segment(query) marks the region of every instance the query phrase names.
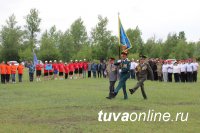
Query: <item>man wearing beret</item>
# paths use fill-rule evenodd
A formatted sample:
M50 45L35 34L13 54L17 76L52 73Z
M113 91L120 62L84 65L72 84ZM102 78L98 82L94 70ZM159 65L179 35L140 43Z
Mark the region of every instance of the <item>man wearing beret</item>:
M128 78L129 80L130 74L130 61L127 59L128 51L124 51L121 53L121 57L122 59L117 61L115 64L116 65L118 65L121 69L119 81L118 85L114 91L114 94L113 92L111 97L114 98L118 93L121 88L123 88L124 99L128 99L128 96L126 90L126 82Z
M140 86L142 94L144 99L148 99L147 98L144 88L144 82L147 78L147 76L148 72L149 72L151 80L153 80L154 79L153 72L150 66L145 60L146 56L144 56L142 55L140 59L139 64L136 68L136 73L138 81L136 85L131 89L129 89L131 95L132 94L133 94Z

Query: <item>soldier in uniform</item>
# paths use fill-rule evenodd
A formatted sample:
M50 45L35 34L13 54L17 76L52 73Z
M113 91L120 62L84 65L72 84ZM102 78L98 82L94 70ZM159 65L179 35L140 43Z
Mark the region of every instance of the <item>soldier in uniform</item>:
M124 98L124 99L128 99L128 96L126 90L126 80L129 79L130 75L130 60L129 62L127 58L128 52L129 51L124 51L121 53L121 57L122 59L117 61L115 64L116 65L118 65L119 66L121 70L120 74L119 81L118 85L114 91L114 94L113 92L111 97L113 98L117 95L119 90L122 88L123 88Z
M110 58L109 63L106 68L106 72L109 78L110 85L109 88L109 96L105 98L110 99L113 97L111 96L114 91L115 82L117 81L117 74L118 74L117 70L118 70L116 65L114 65L114 61L115 59L114 58Z
M149 73L152 81L154 79L153 72L149 64L147 64L149 63L145 61L146 56L140 56L141 58L139 62L139 64L136 68L136 73L138 81L136 85L131 89L129 89L130 93L131 94L132 94L140 87L141 87L141 91L144 99L148 99L147 98L144 88L144 82L147 78L148 71Z

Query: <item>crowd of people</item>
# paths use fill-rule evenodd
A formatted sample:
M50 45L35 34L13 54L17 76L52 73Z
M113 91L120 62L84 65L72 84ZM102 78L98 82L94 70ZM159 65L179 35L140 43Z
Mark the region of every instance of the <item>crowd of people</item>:
M174 82L197 82L197 76L199 64L196 61L196 59L179 60L177 61L171 60L153 59L148 59L147 61L152 69L154 77L154 80L157 81L172 82L174 78ZM138 64L138 62L133 59L132 58L130 71L131 73L131 78L135 79L135 69ZM148 79L150 78L148 77L147 77Z
M41 76L43 77L44 75L44 80L50 80L54 79L55 80L59 79L61 80L65 79L92 78L90 77L97 78L106 78L107 76L107 67L109 66L109 62L107 62L104 60L97 63L98 62L88 62L85 58L82 62L82 60L72 60L69 62L63 62L61 59L58 63L57 60L51 61L45 61L44 64L40 61L36 64L32 63L34 62L29 62L26 67L28 68L29 72L29 78L30 82L34 81L34 76L36 73L36 80L37 82L41 81ZM175 82L197 82L197 78L198 68L199 66L195 59L182 60L176 61L156 59L147 59L146 61L148 62L153 72L154 78L157 81L172 82L173 76ZM9 62L5 63L4 60L0 65L1 83L5 84L6 83L13 82L11 83L16 83L16 75L18 75L18 78L19 82L22 82L23 72L24 74L24 68L25 68L21 62L18 66L13 63L10 64ZM135 70L138 64L137 60L132 59L130 62L130 79L136 79L136 70ZM147 79L149 79L149 76L147 76Z
M101 63L91 62L87 62L85 58L82 62L82 60L72 60L68 63L61 60L58 63L57 60L51 61L45 61L44 64L40 61L39 62L35 64L31 61L27 63L26 67L28 68L29 74L29 78L30 82L34 82L34 75L36 75L36 80L37 82L41 81L41 77L44 77L44 80L50 80L55 79L53 80L61 79L59 80L68 79L72 79L87 78L96 77L100 78L102 77L106 78L105 72L106 68L106 64L105 61L99 62ZM2 61L0 65L1 83L3 84L13 82L11 83L16 83L16 77L17 73L18 75L19 82L22 82L22 76L24 72L25 66L21 63L18 65L11 63ZM11 78L12 80L9 79Z

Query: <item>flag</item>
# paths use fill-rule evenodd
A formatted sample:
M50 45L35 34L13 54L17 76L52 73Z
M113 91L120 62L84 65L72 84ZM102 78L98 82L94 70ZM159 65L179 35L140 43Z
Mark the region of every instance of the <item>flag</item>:
M33 61L35 67L38 63L37 57L35 53L34 54L34 60Z
M122 46L123 50L127 50L131 48L132 46L127 36L121 23L121 21L119 17L118 16L119 26L119 44L123 46L123 48Z

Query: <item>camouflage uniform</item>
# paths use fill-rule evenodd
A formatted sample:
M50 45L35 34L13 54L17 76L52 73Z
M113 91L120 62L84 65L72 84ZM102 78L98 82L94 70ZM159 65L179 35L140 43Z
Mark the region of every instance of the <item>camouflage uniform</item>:
M139 64L136 68L136 73L138 82L137 83L134 88L130 89L129 90L132 95L139 87L141 87L141 91L144 99L148 99L147 98L144 88L144 82L147 78L148 71L149 73L152 81L154 79L153 72L149 64L147 62L142 64L140 62Z

